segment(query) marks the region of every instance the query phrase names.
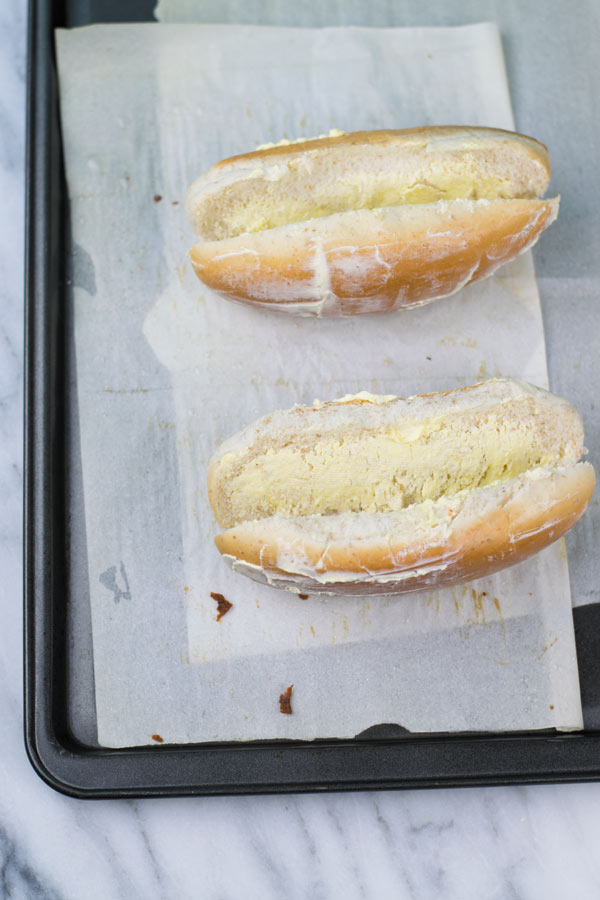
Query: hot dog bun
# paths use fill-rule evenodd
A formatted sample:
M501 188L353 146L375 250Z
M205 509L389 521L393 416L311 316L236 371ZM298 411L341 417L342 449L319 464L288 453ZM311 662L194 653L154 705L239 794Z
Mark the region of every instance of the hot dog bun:
M417 305L453 293L467 283L483 278L533 244L558 213L558 198L541 200L551 177L547 148L531 138L495 129L440 127L392 131L361 132L270 147L220 162L191 186L186 202L188 215L197 234L205 240L189 252L195 271L204 283L227 298L302 315L348 315L387 311Z
M562 536L582 516L593 492L595 477L592 466L579 460L584 451L582 422L576 410L564 400L516 379L497 379L468 388L406 399L363 394L275 413L257 422L224 443L211 460L208 479L210 501L219 524L227 529L216 538L217 547L234 569L259 581L298 592L349 593L402 593L469 581L520 561Z

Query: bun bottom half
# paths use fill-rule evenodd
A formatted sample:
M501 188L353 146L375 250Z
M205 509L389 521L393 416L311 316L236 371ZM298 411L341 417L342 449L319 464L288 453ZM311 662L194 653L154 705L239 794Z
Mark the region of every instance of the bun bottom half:
M535 469L502 483L462 491L451 497L417 504L392 513L344 513L336 515L287 518L276 516L243 522L217 536L216 545L230 567L258 582L297 593L348 594L402 594L465 583L520 562L563 536L581 518L594 491L595 477L591 464L581 462L565 466Z
M559 199L533 199L440 201L436 203L349 211L222 240L196 244L189 253L196 276L207 286L227 299L295 315L308 316L346 316L389 312L421 305L452 294L466 285L492 275L495 270L532 246L557 216Z

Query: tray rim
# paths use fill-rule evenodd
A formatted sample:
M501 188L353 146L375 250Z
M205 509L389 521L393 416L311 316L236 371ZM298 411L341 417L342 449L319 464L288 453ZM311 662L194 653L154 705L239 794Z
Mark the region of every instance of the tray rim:
M57 127L57 100L52 35L58 3L51 0L29 0L27 102L25 281L24 527L24 730L26 751L35 770L51 788L78 799L357 790L589 781L600 780L600 732L409 736L393 739L376 739L177 745L110 750L79 745L60 727L57 719L62 681L57 675L57 656L63 634L56 606L56 585L60 583L60 560L66 560L66 534L60 527L60 490L56 482L60 467L60 375L54 349L60 332L60 291L61 229L51 225L61 222L60 147L53 134Z

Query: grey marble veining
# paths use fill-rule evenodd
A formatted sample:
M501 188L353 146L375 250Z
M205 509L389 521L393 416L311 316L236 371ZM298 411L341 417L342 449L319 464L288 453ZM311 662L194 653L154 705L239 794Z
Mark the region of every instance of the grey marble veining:
M444 791L173 800L82 802L59 796L41 782L28 763L22 741L21 616L22 272L24 111L24 13L22 0L2 0L0 14L0 388L0 898L15 900L188 900L300 900L413 898L455 900L534 900L559 897L595 900L600 896L600 784Z

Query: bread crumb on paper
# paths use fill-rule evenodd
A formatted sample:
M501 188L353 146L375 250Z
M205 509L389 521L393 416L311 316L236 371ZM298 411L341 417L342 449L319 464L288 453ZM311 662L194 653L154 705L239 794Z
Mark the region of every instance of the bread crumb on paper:
M217 602L217 613L216 622L220 621L223 616L227 614L233 605L232 603L225 598L223 594L215 592L210 593L211 598Z
M279 699L280 713L288 715L292 715L291 698L292 694L294 685L292 684L280 695Z

